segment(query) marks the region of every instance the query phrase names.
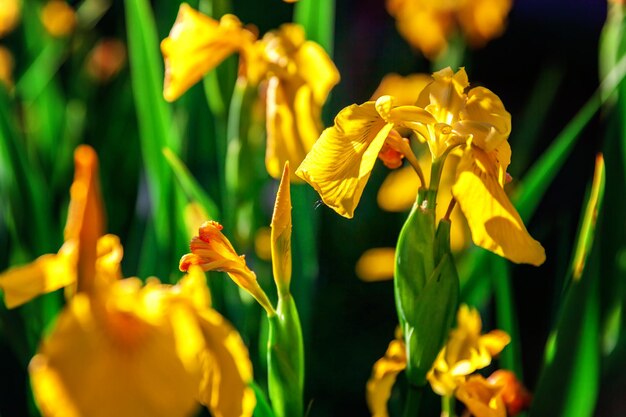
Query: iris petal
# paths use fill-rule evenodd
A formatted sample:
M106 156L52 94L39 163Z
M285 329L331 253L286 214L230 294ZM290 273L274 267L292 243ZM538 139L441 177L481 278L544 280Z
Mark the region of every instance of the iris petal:
M361 105L352 105L342 110L335 119L335 125L325 130L296 172L297 175L304 179L316 189L325 203L339 214L351 219L385 140L394 124L384 122L375 108L374 102L367 102Z
M471 146L466 149L457 169L457 178L452 190L455 197L469 224L473 241L478 245L516 263L526 263L538 266L545 262L545 252L541 244L530 236L519 215L505 193L499 180L497 166L487 153Z

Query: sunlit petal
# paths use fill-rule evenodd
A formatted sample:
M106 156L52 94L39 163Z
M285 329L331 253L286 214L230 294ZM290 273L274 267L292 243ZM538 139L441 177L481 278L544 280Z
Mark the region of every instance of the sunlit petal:
M209 71L214 68L227 57L237 51L244 49L254 41L255 37L251 32L243 28L238 18L232 15L224 15L219 22L193 9L188 4L182 3L177 18L168 37L162 41L161 48L165 61L165 67L164 98L169 101L175 100L203 77Z
M142 317L145 298L140 297L146 293L135 293L133 309L127 310L127 306L110 305L110 310L102 311L94 307L87 295L82 293L76 295L60 316L53 332L44 342L37 356L33 358L29 369L34 393L40 407L46 416L61 416L70 415L95 417L116 416L127 417L172 416L189 416L196 408L195 398L199 380L184 367L179 357L175 340L168 329L169 325L165 317ZM109 300L116 303L117 294ZM88 372L85 371L85 364L89 364Z
M342 110L335 119L335 125L325 130L296 172L316 189L326 204L342 216L351 218L363 192L379 153L393 125L384 121L376 110L374 102L367 102L361 105L352 105Z
M467 102L464 109L460 112L460 121L453 126L454 130L464 135L472 135L473 143L480 148L488 152L492 151L504 141L506 141L511 131L511 116L505 109L499 97L484 87L477 87L470 90L467 95Z
M251 416L256 404L256 397L249 384L252 380L252 366L247 349L236 330L215 311L207 311L201 315L200 324L207 342L207 354L212 357L204 357L205 372L200 387L200 401L208 407L214 417L221 417L240 416L244 417Z
M105 218L104 207L101 194L98 171L99 164L95 150L89 146L81 145L74 152L75 171L74 180L70 189L70 202L66 224L64 232L65 241L75 240L79 242L77 271L78 275L78 291L92 291L95 274L98 239L104 235L105 225Z
M75 243L67 242L58 254L49 254L41 256L28 265L12 268L0 275L0 287L4 293L4 300L6 307L10 309L21 305L40 295L54 291L76 282L76 267L77 249Z
M266 124L267 128L266 163L266 169L273 178L280 178L284 164L289 161L293 167L297 167L302 161L317 139L322 129L320 114L321 108L313 102L310 88L305 84L301 83L297 85L286 83L277 77L271 77L267 84L267 117Z
M519 215L509 200L498 180L497 168L487 154L482 150L472 147L467 147L457 169L457 179L453 187L453 193L459 204L469 224L473 241L480 246L517 263L527 263L540 266L545 260L545 252L541 244L530 236Z

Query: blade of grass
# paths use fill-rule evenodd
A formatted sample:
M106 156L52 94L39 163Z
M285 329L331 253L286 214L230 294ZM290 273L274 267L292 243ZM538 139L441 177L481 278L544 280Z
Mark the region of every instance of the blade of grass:
M608 74L599 87L581 109L559 134L548 148L530 168L511 197L522 218L525 222L532 217L545 193L569 154L582 131L596 113L620 84L626 74L626 56L624 56ZM485 285L480 282L485 262L486 251L479 250L474 252L464 259L459 269L466 271L460 275L469 277L461 283L461 300L479 298L471 293L478 290L485 296Z
M512 198L522 218L526 221L531 217L552 181L570 153L577 139L582 131L613 91L615 91L626 74L626 56L624 56L602 82L600 86L582 108L558 135L550 146L531 167L524 177L520 185L513 195Z
M184 164L169 148L165 148L163 152L169 165L173 172L175 177L189 200L198 202L212 219L219 219L220 217L218 207L208 194L206 193L191 174Z
M600 350L600 307L599 303L600 265L600 240L594 238L595 225L602 205L605 181L605 171L603 158L599 156L596 161L596 168L591 190L581 224L572 265L572 279L565 295L557 323L546 348L545 363L536 389L530 416L557 415L567 417L591 416L595 408L599 386Z

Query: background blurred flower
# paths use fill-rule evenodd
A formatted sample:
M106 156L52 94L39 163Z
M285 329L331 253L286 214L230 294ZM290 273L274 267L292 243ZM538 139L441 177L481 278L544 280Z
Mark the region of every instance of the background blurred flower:
M86 68L87 72L91 78L99 82L107 82L112 78L122 69L126 62L126 48L123 42L117 39L101 39L93 48L88 55L86 63Z
M21 14L21 0L0 0L0 38L4 36L11 31L16 27L20 20Z
M70 35L75 29L77 22L77 18L74 9L63 0L51 0L45 4L41 12L41 20L44 27L49 34L54 37L64 37Z
M429 0L387 0L387 10L396 20L397 27L402 36L414 47L423 52L425 56L431 59L435 58L447 49L449 39L453 34L457 27L462 31L465 38L470 45L478 47L483 45L489 40L501 34L504 30L506 18L511 7L511 0L449 0L445 1Z

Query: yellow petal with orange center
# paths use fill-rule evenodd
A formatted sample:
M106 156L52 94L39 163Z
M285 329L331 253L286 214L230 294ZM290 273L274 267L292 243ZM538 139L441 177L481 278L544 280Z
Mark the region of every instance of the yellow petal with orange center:
M297 175L304 179L316 189L325 203L339 214L348 218L352 218L379 153L393 125L384 121L377 112L374 102L367 102L361 105L352 105L342 110L336 117L334 126L324 131L296 172Z
M199 229L198 235L193 238L190 244L191 253L185 255L180 259L179 267L180 271L188 271L191 266L198 265L205 271L217 271L226 272L235 283L255 298L268 314L274 314L274 308L258 282L255 273L249 269L243 255L238 255L234 248L228 239L221 231L223 227L215 221L206 221Z
M230 55L247 47L255 40L254 34L243 28L238 18L232 15L224 15L219 22L193 9L184 2L180 7L178 15L169 35L161 44L161 49L165 62L164 98L169 101L175 100Z
M484 151L470 146L465 151L457 169L457 178L452 190L468 222L474 243L516 263L526 263L538 266L545 262L545 252L541 244L530 236L519 215L508 198L499 182L497 165Z
M406 368L407 359L405 343L401 340L393 340L389 345L384 357L378 360L374 365L371 376L367 383L366 390L366 395L368 407L373 417L388 417L387 405L394 384L398 374Z

